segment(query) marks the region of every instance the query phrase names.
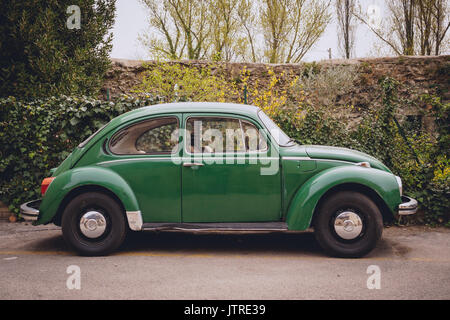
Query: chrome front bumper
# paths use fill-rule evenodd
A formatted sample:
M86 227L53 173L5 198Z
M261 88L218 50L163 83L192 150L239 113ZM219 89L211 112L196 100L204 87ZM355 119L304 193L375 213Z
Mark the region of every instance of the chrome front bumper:
M401 215L408 215L415 214L417 211L418 207L418 203L416 200L406 196L402 196L401 199L402 199L402 203L399 205L398 210L398 214Z
M41 201L41 199L37 200L35 200L25 203L20 206L20 215L24 220L29 221L34 221L38 220L39 212L39 208Z

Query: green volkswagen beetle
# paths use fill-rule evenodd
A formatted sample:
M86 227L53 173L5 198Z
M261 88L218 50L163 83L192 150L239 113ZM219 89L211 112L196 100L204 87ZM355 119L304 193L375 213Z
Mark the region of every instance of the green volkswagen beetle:
M323 146L301 145L289 137L258 107L245 105L218 103L174 103L145 107L126 113L112 120L83 142L42 183L41 190L43 198L23 204L21 208L21 216L37 225L51 223L61 226L64 239L81 255L105 255L118 248L129 231L174 229L181 230L274 231L303 230L313 227L318 242L329 255L344 257L360 257L371 251L381 237L384 221L392 220L396 215L415 214L418 202L402 195L402 180L378 160L366 154L348 149Z

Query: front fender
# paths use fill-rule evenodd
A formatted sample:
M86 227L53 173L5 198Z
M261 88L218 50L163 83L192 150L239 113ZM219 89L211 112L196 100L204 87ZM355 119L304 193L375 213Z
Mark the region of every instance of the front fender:
M106 168L93 166L82 167L69 170L59 175L52 181L45 195L39 208L40 214L39 218L36 224L44 224L50 222L57 213L60 205L69 192L79 187L86 186L100 186L107 189L113 193L119 198L127 212L135 212L139 211L139 206L133 191L123 178L116 173Z
M393 212L401 202L401 198L398 184L393 174L378 169L368 168L357 166L340 166L327 169L312 177L298 190L291 203L288 209L286 220L289 230L304 230L309 227L316 207L320 199L328 190L339 185L349 183L363 185L375 191L386 204L389 209Z

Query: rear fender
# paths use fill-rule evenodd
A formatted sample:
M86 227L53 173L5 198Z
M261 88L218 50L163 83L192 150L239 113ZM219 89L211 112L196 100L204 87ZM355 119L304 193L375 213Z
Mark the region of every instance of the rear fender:
M66 198L73 190L84 187L100 187L105 189L114 194L121 203L125 209L131 230L140 230L139 225L142 225L142 218L136 198L135 194L125 180L116 173L106 168L94 166L76 168L66 171L55 177L48 189L43 199L39 209L40 213L39 218L36 224L43 224L51 222L59 211Z

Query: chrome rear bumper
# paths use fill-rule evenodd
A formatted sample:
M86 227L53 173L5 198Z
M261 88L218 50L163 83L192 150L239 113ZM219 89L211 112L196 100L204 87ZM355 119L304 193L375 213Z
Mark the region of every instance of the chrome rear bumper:
M34 221L38 220L39 212L39 208L41 201L41 199L37 200L35 200L25 203L20 206L20 216L25 220L30 221Z
M418 208L418 204L417 200L411 198L406 196L402 196L402 202L399 206L398 211L399 215L409 215L414 214L416 213Z

